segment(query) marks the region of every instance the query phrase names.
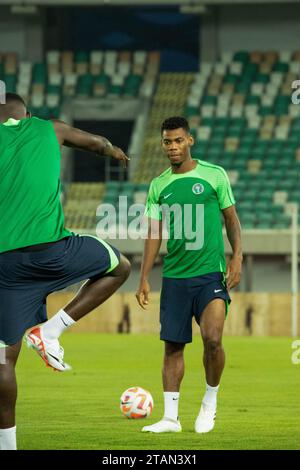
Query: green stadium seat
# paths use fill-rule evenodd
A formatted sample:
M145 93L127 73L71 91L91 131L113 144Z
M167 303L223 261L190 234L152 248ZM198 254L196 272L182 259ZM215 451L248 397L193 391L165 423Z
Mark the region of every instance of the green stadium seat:
M236 183L232 185L234 191L236 189L240 191L244 191L244 190L247 186L246 182L239 179Z
M50 117L50 111L48 107L46 106L42 106L38 108L31 108L32 114L42 119L49 119Z
M141 191L148 192L149 190L149 184L139 184L138 186L138 190Z
M271 205L272 205L270 200L271 199L267 200L262 199L261 194L260 195L260 200L257 201L255 205L255 210L256 212L265 213L269 213Z
M259 115L262 116L269 116L273 115L273 107L271 106L261 106L259 109Z
M260 191L259 198L260 196L260 201L268 201L269 205L272 200L274 191L275 190L275 186L274 185L274 189L265 189L265 188L263 185L262 188Z
M267 84L269 81L269 75L267 74L258 73L255 77L254 81L257 83Z
M52 85L48 85L46 89L46 93L49 94L60 95L61 93L61 88L60 86Z
M214 126L216 122L216 118L212 117L204 117L201 121L201 125L209 127L213 127ZM197 107L197 112L199 111Z
M214 105L214 107L217 103L217 96L210 95L206 95L202 98L201 105Z
M258 221L255 226L256 229L270 229L272 226L272 221Z
M87 52L81 51L79 51L75 53L75 62L78 63L88 63L89 61L89 54Z
M237 158L236 160L232 160L231 163L231 168L240 172L246 171L246 161L244 160L240 160Z
M260 97L256 95L248 95L246 99L246 105L260 105Z
M123 89L124 88L120 85L110 85L110 87L108 89L108 94L116 97L119 96L121 96Z
M247 94L250 88L251 84L251 80L246 80L248 81L242 81L236 84L235 89L236 93L242 94L245 95Z
M249 212L253 211L255 205L253 201L245 200L240 202L237 205L237 209L238 209L240 213Z
M184 111L184 115L188 118L192 116L197 116L199 113L199 107L195 106L186 106Z
M282 205L278 205L272 204L274 205L271 205L270 209L273 215L274 220L279 216L283 214L283 207Z
M226 117L220 117L220 116L215 118L215 125L218 126L223 126L227 127L230 123L230 118L225 116Z
M13 74L11 74L3 76L3 80L6 85L6 91L8 92L15 93L16 91L17 80L17 76Z
M289 228L291 224L291 217L288 216L284 214L280 215L278 215L274 220L273 228Z
M245 51L239 51L235 53L233 57L233 62L242 62L243 64L247 64L249 60L249 52Z
M226 136L219 136L214 134L210 139L211 147L214 147L212 146L223 149L224 143L224 137Z
M135 184L129 181L124 181L126 182L121 183L121 189L122 193L124 191L129 191L127 192L131 191L132 192L135 188Z
M110 79L109 76L103 73L102 74L96 75L94 79L95 83L98 84L106 86L110 83Z
M112 180L108 182L106 186L106 190L113 188L119 189L120 185L120 182L118 181Z
M289 65L288 63L276 62L273 66L273 70L274 72L278 72L287 73L289 70Z
M89 96L91 95L93 82L93 76L90 74L84 74L86 75L79 76L76 89L76 93L79 95L88 97Z
M230 74L226 74L223 79L223 83L229 83L235 85L240 78L240 76L235 74L229 73Z
M47 68L45 63L37 63L35 64L34 64L32 72L32 82L35 83L43 84L47 82Z
M276 180L272 179L266 180L265 179L263 186L263 190L267 191L268 190L272 191L274 192L276 188L277 183Z
M278 167L279 168L274 168L271 174L269 175L272 176L272 180L276 181L276 187L277 185L277 180L278 182L281 178L282 180L283 175L283 171L282 169Z
M267 159L263 160L263 169L268 170L270 172L271 172L275 169L277 165L277 161L275 159L269 158L265 158Z
M242 132L242 128L241 128L237 126L233 127L231 127L228 129L226 137L240 137L240 136Z
M250 212L240 212L238 206L238 212L242 227L243 231L245 229L253 229L255 225L256 221L256 217L254 213Z
M225 138L228 134L227 133L226 128L220 127L215 127L213 130L212 137L211 135L211 140L218 140L223 142Z
M54 107L49 107L49 119L58 119L60 116L61 112L61 108L58 106Z
M289 180L281 179L280 181L279 179L277 186L277 190L281 191L285 191L290 192L295 186L295 184L293 180Z

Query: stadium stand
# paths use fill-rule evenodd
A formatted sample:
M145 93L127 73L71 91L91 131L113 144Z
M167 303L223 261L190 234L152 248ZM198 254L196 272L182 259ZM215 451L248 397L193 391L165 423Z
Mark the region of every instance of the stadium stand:
M144 97L150 97L153 92L159 67L160 54L156 52L137 51L133 53L128 52L104 51L79 52L65 51L47 51L45 62L37 63L18 61L17 55L12 53L0 54L0 77L6 84L7 90L20 94L28 102L32 113L44 119L59 117L63 100L67 98L77 97L86 98L92 97L103 98L133 98L137 96Z
M159 67L159 53L140 51L134 53L110 51L75 52L69 51L48 51L44 63L18 62L16 54L0 54L0 76L5 82L9 91L15 91L28 100L33 113L43 118L58 117L64 100L74 97L89 98L150 98L154 94L145 134L145 141L131 182L112 181L106 185L95 185L91 183L70 184L65 208L67 225L81 229L91 229L95 227L95 210L100 202L117 204L119 196L128 195L128 203L144 203L150 180L166 168L167 164L161 153L158 133L162 121L166 116L183 114L188 118L195 141L192 151L193 157L220 165L228 172L237 202L237 206L244 229L261 228L286 228L290 225L289 202L300 202L299 178L300 160L300 108L291 104L291 84L300 75L300 52L248 52L224 53L218 63L202 63L200 73L161 73L155 90Z
M300 202L299 181L300 151L300 109L291 103L291 83L296 80L300 70L300 52L266 52L247 52L241 51L234 54L224 54L221 61L216 63L203 63L200 72L194 76L187 95L184 113L189 120L195 141L195 145L192 150L193 157L220 165L228 172L233 188L243 228L287 228L290 224L290 217L287 213L289 202ZM145 158L142 158L137 180L142 181L151 179L167 166L159 151L159 144L152 144L152 136L149 132L144 148ZM176 92L172 102L175 105L177 99ZM159 126L156 122L156 140ZM181 111L180 104L177 108L179 115ZM153 102L156 102L159 89ZM186 75L187 84L190 75ZM182 94L186 91L181 87Z

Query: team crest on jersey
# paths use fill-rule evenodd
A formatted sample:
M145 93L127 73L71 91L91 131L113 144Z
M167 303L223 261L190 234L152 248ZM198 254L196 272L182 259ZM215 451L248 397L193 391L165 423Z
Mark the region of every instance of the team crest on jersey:
M201 183L197 183L193 185L192 190L194 194L198 195L202 193L203 193L204 189L204 187Z

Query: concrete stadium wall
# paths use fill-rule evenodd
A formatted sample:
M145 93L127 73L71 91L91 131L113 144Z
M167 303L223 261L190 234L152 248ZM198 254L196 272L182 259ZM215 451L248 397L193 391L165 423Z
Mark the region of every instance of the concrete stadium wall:
M39 13L36 15L22 15L12 14L9 8L0 5L0 53L16 52L21 60L41 61L43 57L43 13Z
M218 41L220 52L240 50L295 50L299 48L299 44L297 40L300 29L300 5L293 4L269 5L264 5L237 5L223 6L218 9Z
M214 61L219 59L222 53L227 52L233 52L239 50L261 50L265 51L272 50L298 50L298 45L297 38L299 34L300 26L300 4L283 4L239 5L225 5L210 8L209 13L201 17L201 35L200 44L202 61Z
M286 293L233 293L232 302L225 326L225 335L280 336L291 336L291 295ZM124 306L128 305L130 329L130 333L155 333L159 336L159 292L152 292L149 306L145 312L138 306L133 292L123 293L117 293L104 304L79 321L70 331L75 332L127 333L128 320ZM48 315L50 317L70 301L74 294L70 293L54 293L49 296L47 300ZM194 323L193 327L195 334L199 332L198 324ZM299 321L300 326L300 298L299 300Z

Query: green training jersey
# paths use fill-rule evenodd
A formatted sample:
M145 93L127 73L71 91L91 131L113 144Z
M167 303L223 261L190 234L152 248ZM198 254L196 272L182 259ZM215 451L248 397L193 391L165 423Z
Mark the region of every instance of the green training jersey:
M172 173L171 167L151 181L147 200L145 215L151 219L162 220L165 232L168 238L167 247L167 253L164 258L163 276L173 278L188 278L214 272L226 272L226 266L222 231L221 210L226 209L235 203L228 176L223 168L200 160L196 160L197 164L193 170L180 174Z
M0 252L6 251L37 244L57 241L71 234L64 226L64 217L60 197L61 184L60 179L60 149L52 122L33 117L19 121L11 119L0 125Z

